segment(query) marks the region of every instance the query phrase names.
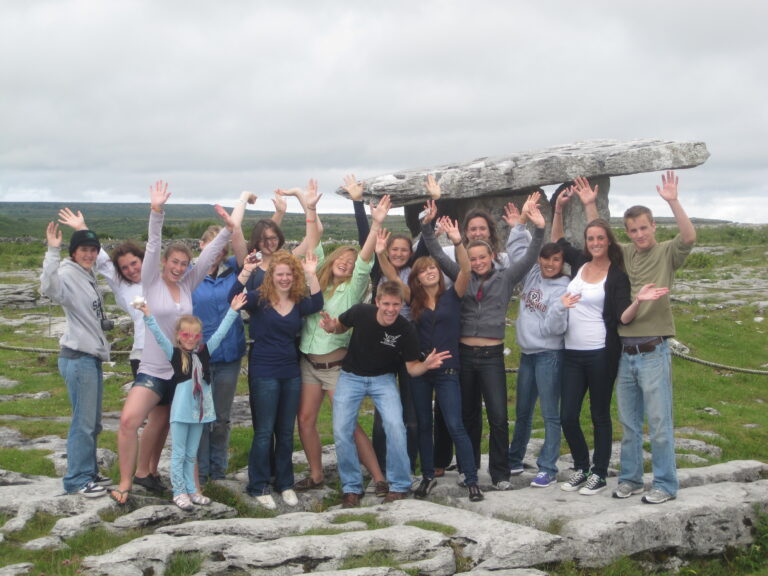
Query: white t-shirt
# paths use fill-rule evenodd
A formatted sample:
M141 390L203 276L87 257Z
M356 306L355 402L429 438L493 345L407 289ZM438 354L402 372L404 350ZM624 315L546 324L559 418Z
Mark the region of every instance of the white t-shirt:
M568 310L568 326L565 336L565 348L573 350L597 350L605 347L606 337L606 328L602 315L604 307L605 293L605 278L597 283L588 283L582 279L582 266L567 287L566 292L572 294L580 294L581 298L574 307Z

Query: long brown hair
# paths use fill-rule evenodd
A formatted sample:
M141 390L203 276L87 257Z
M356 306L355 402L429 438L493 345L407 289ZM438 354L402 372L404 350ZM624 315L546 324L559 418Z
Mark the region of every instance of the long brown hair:
M319 270L317 276L323 294L330 285L329 297L335 292L336 287L345 282L349 281L349 278L337 281L333 275L333 266L335 261L347 253L351 253L355 255L355 261L357 256L357 249L351 246L340 246L329 255L323 263Z
M612 231L609 223L602 218L598 218L589 222L584 229L584 253L588 260L592 261L592 256L589 252L586 244L587 232L589 228L596 227L603 229L609 242L607 253L610 261L612 265L616 266L622 270L625 270L624 263L623 252L616 239Z
M411 269L408 281L411 293L411 298L410 307L412 320L417 322L426 305L429 297L424 287L418 279L418 275L431 266L436 266L438 273L438 289L435 297L435 301L445 292L445 285L442 273L438 264L435 259L429 256L422 256L415 261Z
M298 303L305 297L307 289L305 279L303 267L300 260L290 253L284 250L280 250L273 254L271 260L263 281L259 289L260 295L260 300L268 303L273 306L280 300L273 279L275 268L279 265L283 264L289 266L293 275L293 282L288 296L294 303Z

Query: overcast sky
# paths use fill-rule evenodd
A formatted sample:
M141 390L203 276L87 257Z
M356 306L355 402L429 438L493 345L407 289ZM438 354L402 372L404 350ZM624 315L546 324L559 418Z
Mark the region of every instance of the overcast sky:
M768 3L754 0L716 1L575 2L571 0L527 2L513 0L345 2L172 1L0 0L0 201L146 201L150 182L168 180L176 202L229 203L243 190L256 191L265 210L274 188L298 186L315 176L325 194L320 210L331 212L349 211L349 202L332 194L346 172L365 178L399 170L531 150L583 140L653 138L705 142L712 156L703 166L680 172L680 199L691 216L768 223L768 105L767 38ZM646 203L660 215L670 214L655 192L660 173L613 178L610 199L614 216L631 204Z

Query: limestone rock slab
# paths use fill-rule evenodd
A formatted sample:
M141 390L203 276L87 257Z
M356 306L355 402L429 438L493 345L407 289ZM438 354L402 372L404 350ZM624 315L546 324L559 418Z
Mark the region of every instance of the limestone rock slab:
M427 174L433 174L440 183L443 197L451 200L525 192L541 186L557 184L571 180L577 176L596 177L608 177L672 169L690 168L704 163L709 156L705 143L647 139L626 141L606 140L586 141L495 157L485 157L426 168L404 170L364 180L365 196L378 198L389 193L395 206L422 202L428 197L424 185ZM340 187L336 194L347 195Z

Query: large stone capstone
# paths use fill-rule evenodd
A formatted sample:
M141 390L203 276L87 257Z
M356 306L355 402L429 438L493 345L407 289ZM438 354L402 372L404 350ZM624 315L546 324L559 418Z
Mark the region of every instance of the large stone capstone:
M511 200L520 207L526 196L539 187L571 181L578 176L587 177L591 183L599 185L598 209L602 217L610 218L607 195L610 187L610 177L648 172L695 167L705 162L709 156L705 143L646 139L629 141L599 140L579 142L544 149L494 157L488 157L425 168L404 170L363 180L365 201L390 195L394 206L405 206L406 221L413 234L419 233L418 214L428 195L424 185L428 174L433 174L440 184L442 193L438 206L441 213L460 220L470 208L488 208L500 221L504 205ZM565 210L566 229L583 229L585 223L578 216L578 207ZM544 215L551 220L549 207L542 203ZM339 187L337 194L346 195L346 191Z

